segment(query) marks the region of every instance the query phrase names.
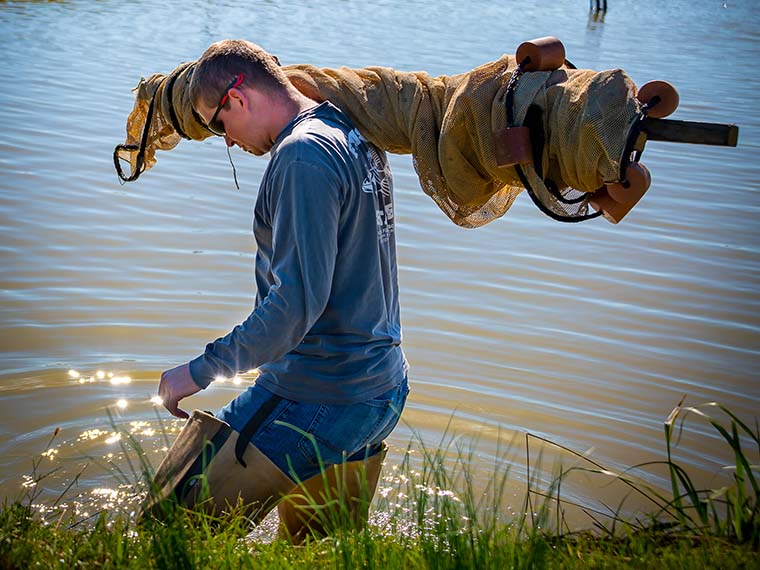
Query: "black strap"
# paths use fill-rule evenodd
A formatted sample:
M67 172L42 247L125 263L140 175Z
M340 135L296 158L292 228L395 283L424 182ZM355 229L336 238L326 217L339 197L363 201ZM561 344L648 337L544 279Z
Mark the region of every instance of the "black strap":
M192 140L183 130L180 125L173 103L173 90L175 81L188 67L193 66L196 62L187 62L178 66L170 77L166 87L168 101L170 120L173 127L178 134L183 138L188 140ZM198 121L199 117L194 108L192 110L194 119L201 124L203 124L202 120ZM193 70L191 69L188 74L185 82L189 82Z
M210 440L205 441L201 451L191 466L175 487L175 491L178 495L178 500L181 502L195 486L198 480L196 477L203 474L215 456L232 433L232 428L226 424L221 426L214 436Z
M181 128L173 103L173 92L174 84L178 76L186 70L189 66L193 66L196 62L188 62L180 67L170 79L167 85L167 95L169 103L169 108L170 120L175 131L187 140L192 140ZM193 119L208 132L215 135L206 125L204 121L191 104L191 111ZM193 70L192 68L187 74L186 82L189 83Z
M247 463L242 459L248 444L251 440L257 431L274 410L283 398L273 394L270 398L264 402L254 415L250 419L243 428L238 437L235 448L235 454L237 459L244 468L247 468Z
M144 157L154 112L157 89L151 99L147 113L145 123L143 129L140 145L130 145L120 144L115 147L113 155L114 164L119 178L124 182L128 182L136 180L144 170ZM136 151L138 152L135 164L134 172L127 176L123 173L119 159L119 150Z
M169 81L166 87L167 91L167 95L170 118L171 123L175 131L184 139L191 140L181 128L173 103L173 89L177 78L184 70L187 66L185 65L170 77Z

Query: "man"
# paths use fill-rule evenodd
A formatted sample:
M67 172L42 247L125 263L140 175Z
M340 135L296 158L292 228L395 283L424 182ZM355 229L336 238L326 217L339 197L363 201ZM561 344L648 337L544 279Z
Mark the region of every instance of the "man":
M367 459L380 454L384 440L397 423L407 395L406 361L400 346L401 339L391 173L384 153L365 141L346 115L328 102L318 103L304 96L291 85L273 57L254 44L239 40L226 40L211 45L196 64L191 85L191 103L210 131L256 156L271 153L270 163L264 173L254 211L254 234L257 246L255 275L258 292L253 312L227 335L207 345L203 354L162 374L158 391L165 407L176 417L188 418L178 402L204 388L217 376L232 377L236 372L259 368L257 382L217 414L295 483L319 476L320 467Z

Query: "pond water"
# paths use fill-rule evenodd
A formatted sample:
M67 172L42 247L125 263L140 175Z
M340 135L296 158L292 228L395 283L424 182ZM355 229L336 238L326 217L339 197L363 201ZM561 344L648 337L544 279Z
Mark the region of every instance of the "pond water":
M486 479L500 439L517 445L511 470L517 498L526 476L522 439L527 431L579 451L614 469L663 457L662 423L684 394L690 404L719 401L753 424L760 400L760 223L760 153L760 80L753 70L760 55L760 13L751 0L697 2L610 0L607 14L594 16L584 0L533 3L489 2L209 2L0 2L0 83L0 396L0 497L13 499L23 490L35 458L59 472L40 483L43 497L54 497L88 464L74 488L82 494L107 498L119 486L107 461L120 447L109 419L136 434L157 463L167 442L159 434L159 417L170 430L180 426L151 402L161 371L190 359L248 315L254 295L252 208L266 160L232 150L242 188L235 191L223 141L183 142L136 183L120 186L110 158L114 145L121 141L138 79L198 57L209 43L228 36L250 39L277 55L283 64L306 63L330 67L379 65L453 75L512 52L521 41L545 35L560 36L574 65L592 69L624 68L637 84L664 78L678 86L682 104L672 118L740 125L737 149L649 142L644 157L654 183L642 202L617 227L601 220L572 225L551 221L523 194L503 218L475 231L455 227L420 190L409 156L393 156L404 344L411 367L411 394L402 424L391 437L390 463L398 462L413 432L427 445L436 445L447 431L478 436L472 468ZM706 423L689 423L677 452L682 463L708 485L730 457ZM219 383L187 402L188 407L216 410L252 381L244 376L239 384ZM599 495L602 482L589 480L572 491L582 500ZM662 473L643 475L653 485L666 486ZM45 457L40 455L57 427L61 430Z

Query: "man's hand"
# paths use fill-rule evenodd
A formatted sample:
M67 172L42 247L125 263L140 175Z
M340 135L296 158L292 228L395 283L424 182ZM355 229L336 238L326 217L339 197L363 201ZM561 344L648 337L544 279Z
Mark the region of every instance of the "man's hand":
M188 413L178 407L178 403L182 399L198 392L202 389L194 382L190 373L189 363L187 363L163 372L159 383L158 394L162 401L163 405L173 416L185 419L189 417Z

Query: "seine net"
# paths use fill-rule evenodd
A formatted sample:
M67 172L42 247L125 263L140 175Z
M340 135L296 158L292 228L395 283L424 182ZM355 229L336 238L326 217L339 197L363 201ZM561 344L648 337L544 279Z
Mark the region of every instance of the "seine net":
M403 72L385 67L322 69L307 65L293 65L282 68L296 88L316 101L328 100L348 114L366 139L388 152L411 155L422 189L455 224L465 227L479 227L505 214L521 191L527 187L534 201L544 213L566 222L588 218L588 196L606 183L618 182L629 129L640 113L635 85L622 70L596 71L571 69L525 72L515 83L511 111L514 125L528 124L539 152L532 165L498 166L493 133L508 125L507 87L517 66L514 56L506 56L459 75L432 77L424 72ZM182 137L198 141L211 136L193 109L188 95L194 62L184 63L167 75L153 75L137 84L135 106L127 121L127 140L114 151L114 163L126 162L134 179L155 164L155 150L171 150Z

